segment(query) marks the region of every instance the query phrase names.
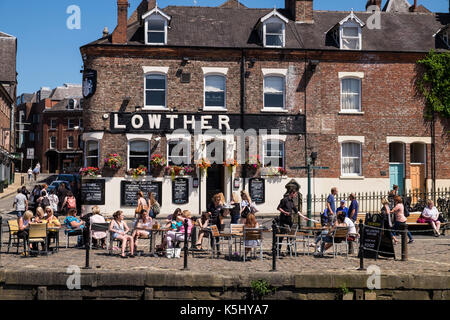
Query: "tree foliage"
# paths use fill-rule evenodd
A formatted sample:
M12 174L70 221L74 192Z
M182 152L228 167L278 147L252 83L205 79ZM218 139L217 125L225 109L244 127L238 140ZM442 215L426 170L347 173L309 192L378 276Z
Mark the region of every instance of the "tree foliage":
M428 114L431 114L433 110L446 118L450 118L450 52L439 53L431 50L425 58L416 62L420 65L424 67L424 71L417 83L419 91L422 93L426 100Z

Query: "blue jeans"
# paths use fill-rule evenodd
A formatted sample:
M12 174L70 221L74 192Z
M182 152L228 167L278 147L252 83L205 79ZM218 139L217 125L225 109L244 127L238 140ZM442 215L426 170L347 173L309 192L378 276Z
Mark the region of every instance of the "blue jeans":
M16 211L17 217L18 218L22 217L25 211Z
M394 225L393 229L396 230L402 231L402 230L406 229L406 223L403 222L403 223L396 221L394 224ZM407 234L410 241L413 240L411 233L408 230ZM392 234L393 236L397 234L396 232L392 232Z

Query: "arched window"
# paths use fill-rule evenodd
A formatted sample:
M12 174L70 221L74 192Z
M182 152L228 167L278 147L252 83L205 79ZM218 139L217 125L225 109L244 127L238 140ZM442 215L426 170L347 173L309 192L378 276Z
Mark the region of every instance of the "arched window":
M226 109L226 77L222 75L205 75L204 102L204 108L222 108Z
M143 166L149 169L150 149L149 141L145 140L133 140L129 142L128 165L128 169L134 169L140 167L138 166Z
M264 109L272 109L274 108L279 109L285 109L285 77L273 75L269 75L264 77Z
M167 78L165 74L147 74L145 77L145 106L149 108L167 108L166 100L167 90L166 91L167 85Z

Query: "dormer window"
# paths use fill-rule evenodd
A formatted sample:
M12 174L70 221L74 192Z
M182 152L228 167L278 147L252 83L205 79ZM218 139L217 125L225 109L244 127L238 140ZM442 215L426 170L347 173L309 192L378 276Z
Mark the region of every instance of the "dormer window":
M171 18L165 14L157 7L147 13L142 17L145 22L145 43L149 45L167 45L167 37L168 23Z
M263 47L273 47L277 48L281 47L285 47L285 24L288 23L288 19L283 16L274 9L273 11L264 17L260 21L260 33L263 43Z
M442 32L441 37L444 42L447 46L448 47L450 48L450 34L449 29L447 29Z
M350 15L349 15L329 30L327 33L330 33L336 44L341 50L362 50L362 27L365 25L352 11Z
M73 99L69 99L67 107L68 110L74 110L76 103L77 102Z

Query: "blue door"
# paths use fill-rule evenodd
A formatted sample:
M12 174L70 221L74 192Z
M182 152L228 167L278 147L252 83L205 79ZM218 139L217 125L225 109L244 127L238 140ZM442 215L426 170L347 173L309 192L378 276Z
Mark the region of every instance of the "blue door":
M398 190L399 196L403 194L404 187L403 182L404 184L404 173L403 164L390 164L389 166L390 184L391 191L394 184L399 186L399 192Z

